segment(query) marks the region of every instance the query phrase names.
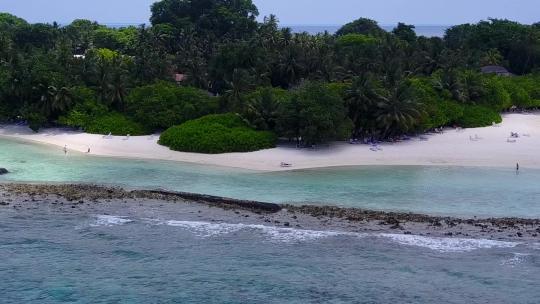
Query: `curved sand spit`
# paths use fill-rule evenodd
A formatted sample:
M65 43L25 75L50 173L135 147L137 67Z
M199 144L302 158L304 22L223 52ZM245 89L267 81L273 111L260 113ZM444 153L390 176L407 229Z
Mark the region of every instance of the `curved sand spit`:
M351 145L347 143L335 143L328 147L321 147L317 149L298 149L291 147L283 147L248 153L233 153L216 155L176 152L157 144L158 136L118 137L104 138L104 136L60 129L45 129L36 134L26 127L10 125L0 127L0 136L54 145L61 147L67 146L69 150L85 152L90 148L92 155L117 157L169 160L212 165L228 166L247 169L272 171L336 166L369 165L429 165L514 167L518 162L522 168L540 168L540 113L533 114L505 114L503 123L498 126L482 128L460 130L448 129L442 134L427 134L427 141L415 137L409 141L381 144L382 151L372 151L368 145ZM516 132L521 135L513 142L508 141L511 132ZM293 168L280 168L280 162L293 163Z

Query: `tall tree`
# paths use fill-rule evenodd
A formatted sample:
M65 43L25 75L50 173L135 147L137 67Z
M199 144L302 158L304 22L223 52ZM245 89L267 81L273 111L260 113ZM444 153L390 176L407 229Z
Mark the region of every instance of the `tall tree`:
M258 16L258 10L251 0L162 0L153 4L151 8L152 14L151 19L152 25L165 24L170 24L180 30L192 30L201 35L211 35L219 39L224 38L224 36L235 39L247 37L254 33L257 27L256 17Z
M382 86L371 73L365 73L354 79L349 89L346 90L345 96L346 104L348 108L349 117L354 125L353 134L353 138L357 138L360 136L371 136L375 132L376 126L374 122L376 118L376 111L378 106L384 99L384 92Z
M405 83L405 82L396 86L390 90L386 98L378 104L377 122L379 123L381 130L380 136L383 138L390 137L411 131L420 117L421 113L418 101L414 99L409 88Z
M282 134L291 138L295 138L308 146L333 140L342 139L350 134L350 122L346 119L344 103L340 96L322 83L318 82L306 82L292 92L292 98L282 105L279 124Z
M350 34L359 34L372 36L377 37L382 37L387 34L385 30L380 27L376 21L370 19L364 18L360 18L341 27L336 33L337 36L340 36Z

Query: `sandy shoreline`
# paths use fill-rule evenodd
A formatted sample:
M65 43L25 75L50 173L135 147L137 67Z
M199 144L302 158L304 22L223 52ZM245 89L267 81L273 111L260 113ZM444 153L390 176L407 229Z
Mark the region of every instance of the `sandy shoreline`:
M347 143L334 143L330 146L313 149L300 149L282 146L272 149L246 153L232 153L215 155L175 152L157 144L158 136L133 136L129 138L117 136L109 138L99 135L61 129L45 129L36 134L26 127L11 125L0 126L0 137L16 139L64 147L66 144L69 150L85 153L90 147L92 155L99 156L148 159L179 161L200 164L232 167L252 170L273 171L327 167L370 165L421 165L513 167L518 163L525 168L540 168L540 133L540 113L533 114L506 114L502 124L492 127L459 130L449 129L442 134L427 134L427 141L417 138L397 143L383 143L381 151L371 151L368 145L351 145ZM516 132L521 135L513 142L507 142L511 132ZM293 163L293 168L280 168L280 162Z
M241 200L238 205L236 200L223 198L216 200L206 199L201 196L197 199L189 198L173 193L158 193L143 190L129 191L118 188L110 188L88 185L45 185L23 184L0 184L0 211L6 208L17 211L36 209L43 209L44 214L50 212L104 214L126 213L133 212L141 216L139 208L151 207L151 214L178 220L199 221L219 223L260 225L304 230L353 232L358 233L377 233L397 235L412 235L445 238L465 238L504 241L537 242L540 237L540 219L499 218L485 219L468 219L432 216L419 214L374 211L352 208L341 208L333 206L295 206L252 202L246 206ZM278 208L271 210L267 209L268 205L273 205Z

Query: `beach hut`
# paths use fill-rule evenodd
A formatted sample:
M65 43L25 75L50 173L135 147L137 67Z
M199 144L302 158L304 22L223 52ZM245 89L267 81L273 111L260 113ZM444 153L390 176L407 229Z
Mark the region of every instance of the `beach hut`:
M513 74L508 71L505 67L500 66L496 66L492 65L493 66L485 66L481 68L481 72L484 74L495 74L499 76L513 76Z

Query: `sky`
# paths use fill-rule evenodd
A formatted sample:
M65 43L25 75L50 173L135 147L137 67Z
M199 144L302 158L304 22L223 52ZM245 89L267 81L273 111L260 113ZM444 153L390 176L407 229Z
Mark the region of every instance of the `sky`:
M261 16L276 14L281 24L290 25L340 25L362 17L373 19L384 25L394 24L400 21L418 25L448 25L475 22L489 18L504 18L526 23L532 23L540 21L540 0L253 0L259 9ZM0 12L7 12L23 18L31 22L51 22L68 23L75 19L89 19L104 23L147 23L150 13L149 7L155 0L0 0Z

